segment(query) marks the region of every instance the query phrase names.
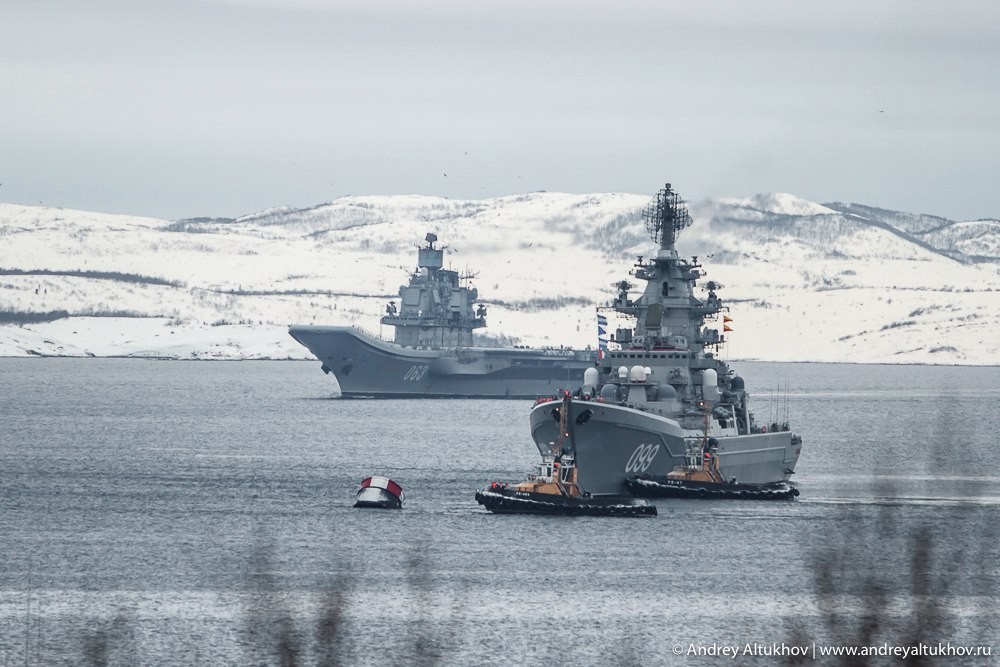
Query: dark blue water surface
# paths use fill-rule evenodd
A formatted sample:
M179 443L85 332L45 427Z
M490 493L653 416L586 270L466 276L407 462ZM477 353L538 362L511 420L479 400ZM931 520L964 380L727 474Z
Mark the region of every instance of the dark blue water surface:
M316 664L326 649L342 664L410 663L475 664L774 664L774 657L717 658L687 655L691 648L756 643L856 644L866 609L878 643L946 642L993 646L992 658L947 659L947 664L997 664L1000 632L1000 511L1000 368L734 363L754 394L754 410L761 421L790 421L805 443L795 479L803 495L794 502L660 501L654 519L560 518L491 515L474 503L473 492L493 479L519 480L538 458L528 433L529 400L332 400L333 384L312 362L171 362L140 360L0 359L0 665L84 664L215 665L280 664L278 643L301 664ZM357 483L371 473L388 474L406 488L407 506L398 512L351 509ZM319 630L323 617L340 618L328 643Z

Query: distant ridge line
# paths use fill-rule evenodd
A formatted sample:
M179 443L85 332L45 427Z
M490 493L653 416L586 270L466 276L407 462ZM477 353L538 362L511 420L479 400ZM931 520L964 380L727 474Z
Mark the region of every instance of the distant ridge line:
M328 290L308 290L304 289L292 290L258 290L226 289L199 287L198 290L220 294L239 296L329 296L386 299L398 298L398 294L370 294L354 292L344 292Z
M185 287L184 283L151 276L111 271L58 270L40 269L8 269L0 268L0 275L37 275L66 276L137 283L160 285L175 287Z

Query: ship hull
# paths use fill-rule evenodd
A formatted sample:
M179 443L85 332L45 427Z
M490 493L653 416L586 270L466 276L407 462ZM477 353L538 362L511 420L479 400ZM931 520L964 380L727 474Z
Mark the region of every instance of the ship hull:
M698 435L684 430L677 421L625 406L597 401L574 400L569 403L570 411L566 421L577 463L579 486L592 494L620 495L630 492L625 480L638 474L664 475L683 463L686 449L685 438ZM788 480L794 470L801 446L790 431L746 435L716 436L720 472L725 479L747 484L769 484ZM537 448L543 455L552 453L553 443L559 442L559 411L563 403L552 401L535 405L530 416L531 434Z
M710 499L784 500L791 500L801 495L796 487L783 482L762 485L736 484L674 479L664 476L641 475L627 478L626 483L633 496L657 498Z
M657 516L656 506L644 500L627 496L623 497L598 496L592 497L574 497L519 491L507 488L478 490L475 495L476 501L493 513L558 515L569 516L613 516L628 517Z
M335 376L343 398L499 398L528 399L550 394L563 387L580 385L584 370L596 362L596 353L563 349L477 348L442 349L407 347L383 341L352 327L293 325L288 332L321 362L324 371Z

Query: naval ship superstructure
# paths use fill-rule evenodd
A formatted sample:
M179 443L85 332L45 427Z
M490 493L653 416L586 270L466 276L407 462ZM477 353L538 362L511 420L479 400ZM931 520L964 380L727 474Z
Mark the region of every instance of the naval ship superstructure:
M674 243L680 231L692 223L683 201L668 183L642 213L657 249L652 259L639 258L631 274L647 284L641 295L633 299L633 284L626 280L617 283L617 294L609 308L633 326L619 327L611 338L613 345L594 368L586 370L567 408L561 395L538 401L530 414L531 434L543 457L559 446L575 457L581 487L594 494L626 494L626 480L645 475L663 476L687 462L686 455L695 450L716 457L721 476L734 484L766 485L786 482L793 473L801 450L801 439L784 424L758 424L751 411L745 381L716 356L725 339L714 322L728 310L717 294L722 285L710 280L703 285L708 294L698 299L695 287L704 274L696 257L689 260L679 256Z
M418 250L418 267L407 284L400 287L399 299L388 302L381 324L394 327L394 339L390 342L350 326L322 326L292 325L288 333L320 360L324 372L335 375L343 397L403 397L534 398L567 385L595 363L598 351L557 348L488 347L475 345L474 331L486 326L486 306L478 302L478 290L465 284L457 271L444 268L444 248L435 246L437 235L429 232Z

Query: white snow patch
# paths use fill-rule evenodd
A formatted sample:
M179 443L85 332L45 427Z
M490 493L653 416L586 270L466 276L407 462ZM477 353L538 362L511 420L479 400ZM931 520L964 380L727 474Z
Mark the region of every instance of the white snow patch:
M750 208L765 212L783 215L791 215L802 216L832 214L837 212L820 204L803 199L792 194L784 193L766 193L743 198L727 198L719 199L720 203Z

